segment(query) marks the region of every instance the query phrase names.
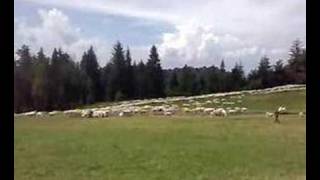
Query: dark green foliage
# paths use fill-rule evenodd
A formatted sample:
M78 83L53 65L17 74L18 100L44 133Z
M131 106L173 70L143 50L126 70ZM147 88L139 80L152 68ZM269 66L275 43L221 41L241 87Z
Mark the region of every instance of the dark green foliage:
M161 66L159 56L156 47L153 45L150 51L149 59L148 60L146 65L147 85L146 83L147 92L146 97L152 98L153 97L164 97L165 95L164 80L164 76L163 71Z
M34 108L41 110L47 109L49 105L48 102L48 91L51 90L47 87L49 87L49 76L48 72L49 68L49 58L45 56L44 52L43 54L43 49L41 48L36 57L34 57L32 81L32 95L34 102Z
M168 92L166 93L170 96L173 96L178 94L179 89L177 88L179 88L179 84L177 74L178 73L174 72L173 73L170 78L168 88Z
M126 73L127 67L126 65L127 63L124 56L124 52L122 46L120 42L116 42L118 43L114 46L111 61L109 62L109 66L110 68L107 87L108 87L108 99L113 100L115 100L116 93L121 92L126 92L126 84L127 80ZM124 93L121 97L123 99L127 98Z
M159 55L155 46L151 46L149 57L145 64L141 59L138 64L132 62L132 58L128 47L125 52L120 42L117 42L113 48L112 58L104 67L100 68L92 46L84 53L80 63L75 63L70 57L68 53L64 52L60 49L54 49L51 57L47 57L44 53L42 48L35 55L31 55L28 46L24 45L17 51L18 59L14 59L14 112L23 112L33 110L59 110L73 108L83 104L88 104L100 101L115 101L133 99L158 98L167 96L193 95L218 92L226 92L235 90L264 88L291 83L305 83L306 67L306 49L302 47L301 41L295 40L290 50L290 57L287 64L281 60L277 61L274 65L270 64L269 58L265 56L261 58L257 68L252 70L246 78L242 65L238 63L229 71L225 69L224 59L222 60L219 68L215 66L195 68L186 65L182 68L169 69L165 70L162 69Z
M94 51L92 45L89 50L83 54L82 59L80 65L80 69L87 75L90 80L90 86L92 86L92 88L90 94L88 94L87 102L90 103L98 101L101 101L103 96L102 95L103 92L101 83L100 78L100 71L98 62Z
M220 66L220 70L221 72L225 72L225 67L224 60L222 60Z
M234 68L231 71L231 81L233 85L233 89L231 90L238 90L243 88L241 87L244 87L246 83L246 78L243 70L243 66L239 63L240 64L236 63Z
M133 98L135 93L134 90L134 79L133 68L132 63L131 65L132 60L129 48L126 50L125 63L125 71L126 71L124 75L125 77L125 84L124 93L128 95L126 96L130 99Z
M138 63L138 65L133 67L135 76L134 75L135 91L135 98L140 98L138 99L144 98L146 97L147 91L146 86L147 88L147 81L148 79L146 73L147 75L146 67L142 60Z
M32 86L32 66L33 62L30 53L29 47L25 45L24 45L16 52L19 57L18 61L17 59L16 70L15 78L16 80L15 86L17 98L15 96L17 104L16 110L21 111L27 111L33 109Z
M182 74L180 80L180 91L181 95L189 96L190 95L195 95L197 91L196 74L194 73L192 68L185 65L182 70Z
M290 50L290 57L288 61L288 66L286 70L290 79L289 80L290 82L305 83L306 81L306 49L302 48L302 42L298 39L294 41L292 46Z

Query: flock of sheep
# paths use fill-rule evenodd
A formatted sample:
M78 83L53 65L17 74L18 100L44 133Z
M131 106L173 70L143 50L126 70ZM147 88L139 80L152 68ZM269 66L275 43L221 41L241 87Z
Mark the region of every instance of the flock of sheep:
M243 97L248 94L266 94L270 93L304 89L305 85L288 85L260 90L239 91L235 92L221 93L187 97L174 97L153 99L141 100L123 101L117 104L111 106L87 109L77 109L62 111L40 112L34 111L18 114L14 114L14 116L36 116L40 117L45 116L53 116L58 114L62 114L73 117L95 118L99 118L115 116L121 116L119 117L138 115L156 115L171 116L177 114L189 114L217 116L225 117L229 114L238 114L246 112L248 109L245 107L238 107L242 102ZM286 113L286 107L280 106L276 112L282 113ZM275 113L266 112L266 117L274 117ZM300 112L298 116L305 116L305 112ZM231 97L227 100L225 97ZM151 105L153 104L161 104L159 105Z
M266 112L265 115L267 117L274 117L276 112L280 114L286 114L287 112L287 108L283 106L281 106L276 110L277 111L273 113L271 112ZM306 113L305 115L305 112L300 112L297 114L301 117L305 117Z
M119 117L138 115L157 115L170 116L178 114L176 113L183 114L205 115L216 116L220 116L224 117L230 114L242 113L248 110L244 107L227 107L226 109L221 107L214 108L212 107L206 107L202 106L205 105L217 103L217 100L209 101L209 100L201 104L199 101L190 100L189 103L185 103L181 105L167 103L160 105L153 106L151 105L137 106L130 104L124 104L105 107L100 108L80 109L61 111L41 112L33 111L25 113L19 114L20 115L14 114L17 116L21 115L28 116L36 116L40 117L45 116L53 116L59 114L63 114L67 116L74 117L95 118L99 118L115 116L121 116Z

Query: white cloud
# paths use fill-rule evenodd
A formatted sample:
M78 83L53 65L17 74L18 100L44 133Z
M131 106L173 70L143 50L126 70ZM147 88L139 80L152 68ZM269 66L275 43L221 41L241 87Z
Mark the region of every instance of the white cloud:
M265 54L271 57L274 62L279 58L285 58L287 50L295 38L301 38L305 43L306 33L306 1L302 0L221 0L190 0L186 1L182 0L163 0L159 1L135 0L128 1L124 0L91 0L90 2L83 0L57 0L53 1L49 0L21 0L44 5L67 8L71 10L91 12L101 14L109 14L133 17L158 21L164 21L170 24L176 28L176 32L163 34L162 42L159 42L161 57L163 57L165 67L171 67L184 65L185 63L198 66L212 64L217 64L221 58L226 58L226 65L233 66L235 61L241 60L243 65L247 67L255 67L261 56ZM73 33L67 33L67 40L60 39L67 44L69 39L72 43L72 34L79 34L76 30L72 28ZM29 40L34 39L29 36Z
M263 47L256 46L255 44L248 41L244 41L236 37L229 34L221 34L217 35L212 27L204 27L193 24L189 24L187 25L178 27L177 32L164 34L162 42L159 45L159 50L162 57L164 66L167 67L183 66L185 64L196 66L202 66L219 65L222 59L224 59L228 68L233 67L235 63L241 61L246 70L255 65L263 55L267 54L271 57L278 56L284 56L283 51L276 49L267 49Z
M80 29L72 25L68 17L60 11L56 9L49 10L39 10L38 12L41 22L39 25L32 26L27 24L29 23L24 19L15 18L14 23L14 43L15 49L20 48L22 44L26 44L30 46L30 47L33 52L38 51L39 47L44 47L45 53L50 56L53 48L58 48L60 47L64 50L70 53L72 57L76 60L80 60L82 53L86 50L92 45L95 47L97 55L99 59L101 64L103 65L107 59L108 52L104 49L110 49L107 44L103 42L96 37L87 38L83 36Z

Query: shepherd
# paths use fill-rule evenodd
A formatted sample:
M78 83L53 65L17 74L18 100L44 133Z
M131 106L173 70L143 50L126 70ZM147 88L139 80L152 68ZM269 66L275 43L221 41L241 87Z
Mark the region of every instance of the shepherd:
M280 124L279 115L280 113L277 109L274 114L275 115L274 118L275 116L275 121L273 122L278 123Z

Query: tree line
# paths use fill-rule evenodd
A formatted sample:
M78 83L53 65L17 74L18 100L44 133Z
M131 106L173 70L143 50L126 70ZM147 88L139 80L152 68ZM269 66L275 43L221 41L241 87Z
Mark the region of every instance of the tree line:
M222 59L220 67L213 66L196 68L186 65L182 68L164 69L161 67L160 58L156 47L152 46L150 50L149 57L146 62L141 61L133 61L129 49L124 50L121 43L117 42L114 46L112 52L112 57L108 63L103 67L99 66L96 55L92 46L84 53L80 62L73 61L69 54L61 49L54 49L52 53L51 57L46 56L42 48L34 55L31 54L28 46L24 45L16 51L18 59L14 59L14 112L22 112L32 110L41 110L45 111L54 110L62 110L76 107L80 105L88 104L105 101L115 101L135 99L156 98L160 97L184 95L195 95L207 93L221 92L248 89L264 88L291 83L296 83L300 84L306 82L306 49L302 48L302 44L300 40L295 40L292 45L289 52L290 56L286 63L280 59L273 65L270 64L270 59L266 56L262 57L256 69L254 69L246 76L241 63L236 63L234 67L229 71L225 69L224 61Z

